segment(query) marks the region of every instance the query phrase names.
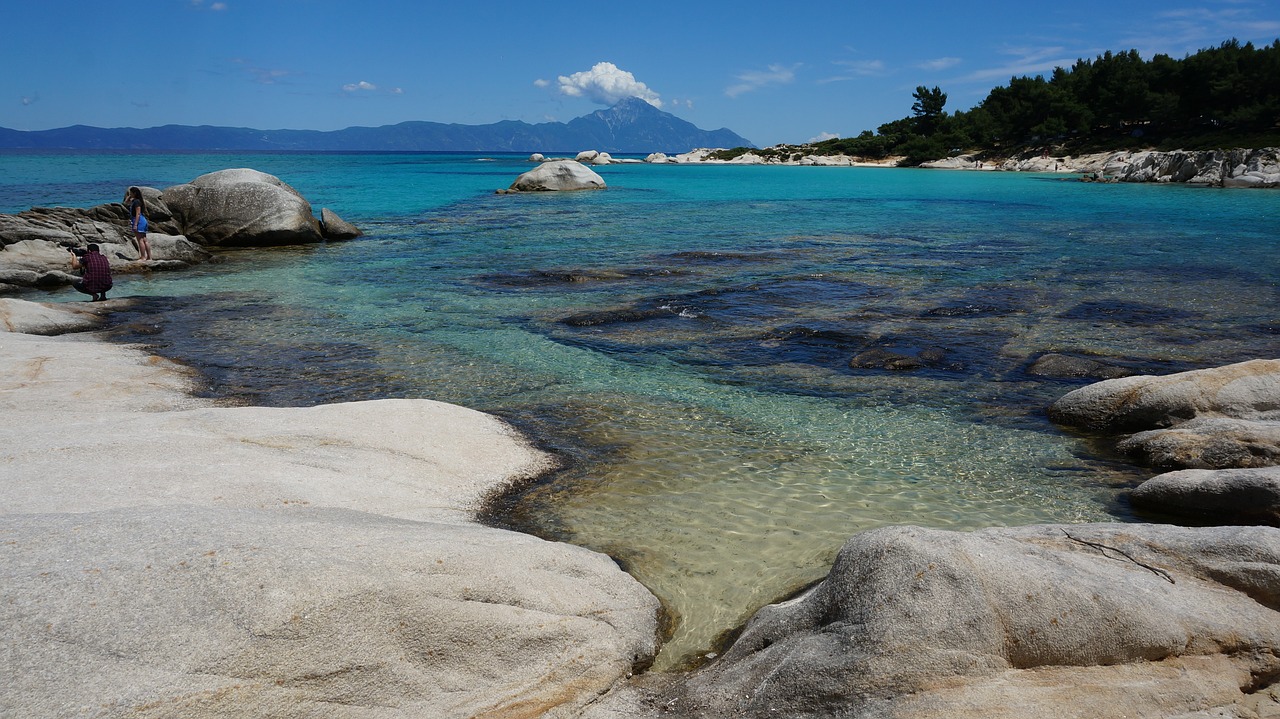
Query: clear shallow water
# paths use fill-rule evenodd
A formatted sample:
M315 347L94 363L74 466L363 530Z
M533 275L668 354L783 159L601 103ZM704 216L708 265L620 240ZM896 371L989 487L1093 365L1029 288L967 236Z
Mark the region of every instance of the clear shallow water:
M859 531L894 522L958 528L1043 522L1133 519L1124 492L1147 474L1109 457L1103 444L1063 432L1043 419L1044 406L1079 383L1030 376L1025 369L1044 351L1099 355L1147 372L1174 371L1280 354L1276 316L1280 199L1273 193L1159 186L1095 185L1027 175L843 168L613 166L601 169L611 189L587 194L495 196L529 165L520 158L428 155L0 155L0 212L54 204L86 206L119 199L128 183L164 187L216 169L245 166L271 172L367 231L366 237L345 244L228 253L226 262L180 273L122 277L117 294L149 297L142 310L121 315L121 338L142 341L203 368L213 393L255 403L291 405L393 396L430 397L500 414L567 458L567 469L504 505L501 520L610 553L664 600L673 631L655 667L669 670L694 660L757 608L822 576L843 539ZM912 354L933 348L942 359L915 371L850 368L849 359L877 348Z

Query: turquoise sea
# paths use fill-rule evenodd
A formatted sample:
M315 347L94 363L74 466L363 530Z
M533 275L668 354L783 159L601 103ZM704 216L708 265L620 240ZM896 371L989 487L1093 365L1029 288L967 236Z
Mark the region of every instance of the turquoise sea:
M863 168L614 165L598 169L610 189L585 194L494 195L530 166L523 155L30 153L0 153L0 212L118 202L128 184L167 187L217 169L249 166L275 175L368 233L349 243L226 252L223 262L181 272L121 276L113 296L143 297L138 309L117 314L115 335L199 367L208 394L233 402L296 405L386 397L427 397L502 415L565 460L565 469L499 504L491 521L608 552L664 601L670 635L654 668L667 671L695 663L754 611L823 576L841 542L858 531L897 522L958 529L1047 522L1160 520L1134 515L1126 491L1150 474L1111 454L1105 441L1064 431L1045 420L1044 407L1084 381L1038 377L1026 371L1046 351L1090 356L1146 373L1179 371L1280 354L1280 196L1276 192L1083 183L1057 176ZM917 370L849 365L869 351L925 358ZM79 299L64 290L28 296L46 302Z

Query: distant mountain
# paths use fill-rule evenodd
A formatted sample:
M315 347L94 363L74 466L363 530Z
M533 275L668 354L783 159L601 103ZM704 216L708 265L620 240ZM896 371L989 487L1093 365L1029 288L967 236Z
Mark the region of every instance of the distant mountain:
M80 125L44 131L23 131L0 128L0 149L243 150L531 152L573 152L590 149L613 153L685 152L700 147L729 148L754 146L746 139L727 129L705 131L638 98L626 98L609 108L563 123L555 122L532 125L521 121L504 121L486 125L469 125L414 121L379 127L352 127L335 131L283 130L173 125L148 128L100 128Z

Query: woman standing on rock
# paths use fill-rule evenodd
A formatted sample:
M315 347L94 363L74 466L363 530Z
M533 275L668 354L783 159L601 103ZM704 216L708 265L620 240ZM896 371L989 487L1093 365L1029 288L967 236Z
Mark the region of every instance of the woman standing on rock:
M125 203L129 213L130 221L130 226L134 233L140 260L147 261L152 260L147 234L147 221L145 215L145 206L140 188L132 185L128 190L125 197Z

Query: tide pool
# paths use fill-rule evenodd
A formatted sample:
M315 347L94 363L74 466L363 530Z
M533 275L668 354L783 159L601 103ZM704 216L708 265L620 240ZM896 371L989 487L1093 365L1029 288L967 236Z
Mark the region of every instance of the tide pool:
M494 195L530 166L522 156L400 154L26 153L0 153L0 211L118 201L130 183L163 187L231 166L272 173L366 231L366 237L342 244L226 252L224 262L183 272L119 277L114 295L142 297L141 308L118 315L120 340L142 342L201 369L208 393L239 403L298 405L388 397L423 397L461 404L505 417L565 460L566 469L502 502L492 520L609 553L664 601L671 633L654 667L665 671L695 663L755 610L823 576L844 538L875 526L905 523L957 529L1043 522L1134 521L1125 492L1150 474L1108 454L1107 444L1062 431L1045 420L1044 407L1086 380L1044 378L1027 372L1037 357L1052 352L1092 357L1145 373L1179 371L1280 354L1278 298L1280 205L1274 192L1145 185L1098 185L1053 176L861 168L613 165L599 169L609 190L573 194ZM871 360L888 355L924 358L915 369L889 369ZM68 289L28 299L77 301Z

